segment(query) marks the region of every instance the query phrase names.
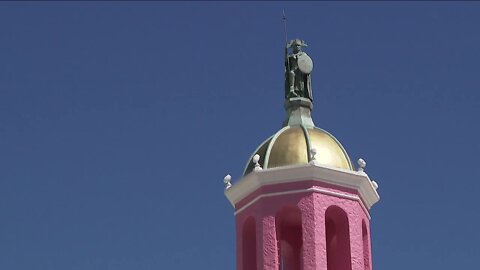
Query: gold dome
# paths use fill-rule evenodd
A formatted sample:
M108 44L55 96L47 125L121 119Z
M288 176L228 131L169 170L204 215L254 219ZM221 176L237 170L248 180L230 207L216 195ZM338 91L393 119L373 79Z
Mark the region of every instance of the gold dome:
M256 154L260 156L259 164L265 169L292 165L307 164L311 159L309 154L311 149L316 149L315 159L319 165L348 170L354 170L349 157L345 150L338 140L329 133L322 129L315 127L293 126L286 126L280 130L260 145L252 156ZM250 159L245 170L244 175L249 173L253 170L254 165Z

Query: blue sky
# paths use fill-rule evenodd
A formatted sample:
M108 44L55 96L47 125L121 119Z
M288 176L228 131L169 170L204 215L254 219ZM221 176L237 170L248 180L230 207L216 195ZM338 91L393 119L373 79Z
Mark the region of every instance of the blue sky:
M374 269L474 269L478 264L480 234L478 158L479 151L480 79L480 4L473 2L203 2L97 2L25 3L3 2L0 9L0 269L39 270L122 269L235 269L234 212L223 193L223 176L229 172L238 181L248 158L257 145L280 128L285 114L283 107L283 44L282 8L288 10L290 38L300 37L310 45L307 51L315 63L312 79L315 99L313 117L317 125L332 133L342 142L352 159L365 158L370 177L378 182L381 201L371 209Z

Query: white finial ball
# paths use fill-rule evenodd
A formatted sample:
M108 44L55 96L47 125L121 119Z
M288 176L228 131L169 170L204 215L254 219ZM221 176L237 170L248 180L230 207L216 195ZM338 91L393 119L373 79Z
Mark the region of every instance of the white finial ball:
M358 159L357 163L361 168L365 168L366 166L366 161L361 158L359 159Z
M253 163L257 164L259 162L260 156L257 154L256 153L253 157L252 162L253 160Z
M313 157L314 156L318 153L317 152L316 148L312 148L310 151Z
M377 182L372 180L372 184L375 189L378 189L378 183Z
M230 176L232 175L227 174L224 178L224 183L226 183L230 182L232 177Z

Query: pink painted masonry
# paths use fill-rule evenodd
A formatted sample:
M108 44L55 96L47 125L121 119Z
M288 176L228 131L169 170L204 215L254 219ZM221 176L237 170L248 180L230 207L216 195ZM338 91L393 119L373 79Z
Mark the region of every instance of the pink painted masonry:
M326 194L314 190L322 191L325 185L318 181L305 180L300 182L269 185L262 188L263 192L254 191L255 197L249 196L250 201L257 200L236 214L237 240L237 270L252 270L256 269L281 270L285 269L300 270L312 270L316 269L335 270L366 270L371 268L369 226L369 218L364 206L356 191L345 192L344 188L339 186L337 190L330 186L326 190L333 194ZM243 201L238 205L245 205L248 201ZM336 191L337 195L332 193Z
M284 127L264 141L254 152L246 167L243 177L231 184L232 177L228 174L224 179L226 196L235 209L236 231L237 270L372 270L370 235L370 219L369 210L379 199L377 182L371 180L365 172L366 162L362 159L358 160L359 169L355 169L346 151L337 139L324 130L316 127L311 119L312 99L310 73L313 69L313 61L301 49L306 46L304 40L296 39L289 43L286 49L285 84L287 118L284 122ZM292 53L288 55L288 48L292 48Z

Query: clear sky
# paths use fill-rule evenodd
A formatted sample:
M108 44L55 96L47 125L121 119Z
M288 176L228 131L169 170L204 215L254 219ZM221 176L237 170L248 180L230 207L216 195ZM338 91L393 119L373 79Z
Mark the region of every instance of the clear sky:
M318 126L332 133L342 142L352 159L363 157L367 162L367 173L379 183L380 202L372 208L373 268L393 270L414 269L477 269L480 252L479 170L480 122L480 4L475 2L261 2L209 2L203 3L181 2L72 2L24 3L2 2L0 6L0 270L64 270L235 269L234 211L223 194L223 176L229 172L237 181L249 157L258 144L279 129L285 116L283 108L283 56L284 36L281 18L283 7L288 11L290 38L300 37L310 45L306 50L313 60L314 120Z

